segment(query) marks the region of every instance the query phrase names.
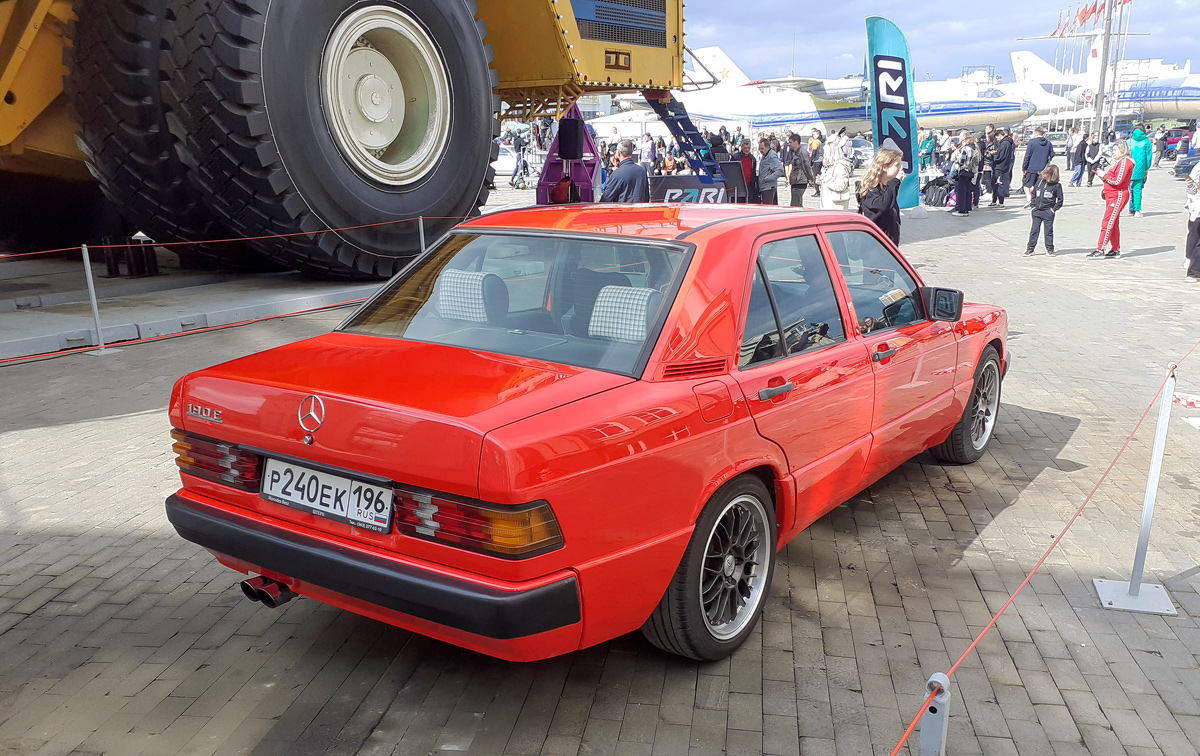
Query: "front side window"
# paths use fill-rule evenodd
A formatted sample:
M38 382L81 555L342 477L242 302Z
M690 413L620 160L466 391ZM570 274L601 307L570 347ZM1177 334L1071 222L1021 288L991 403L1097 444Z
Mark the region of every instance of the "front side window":
M673 246L549 235L489 234L455 234L387 285L381 294L353 316L343 329L347 331L448 345L634 375L644 348L656 334L659 318L670 306L668 299L683 271L687 249Z
M845 329L831 275L815 236L800 236L766 243L760 251L759 258L766 273L778 315L783 328L785 346L788 354L798 354L847 340Z
M849 290L858 321L858 327L863 334L888 330L926 320L916 283L892 253L869 232L859 230L832 231L827 234L830 245Z
M758 257L739 362L740 368L786 356L804 353L847 340L845 329L832 279L816 238L810 235L769 242L763 245Z
M746 323L739 356L739 367L745 368L756 364L770 361L783 355L777 322L759 266L755 265L754 276Z

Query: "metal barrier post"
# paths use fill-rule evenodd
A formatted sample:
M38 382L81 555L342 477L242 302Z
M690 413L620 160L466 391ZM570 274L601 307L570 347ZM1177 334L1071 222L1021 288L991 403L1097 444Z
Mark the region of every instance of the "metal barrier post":
M1165 615L1177 615L1176 610L1171 599L1162 585L1142 583L1144 569L1157 492L1174 394L1177 364L1171 363L1168 368L1168 374L1160 401L1160 410L1155 434L1147 483L1141 524L1130 582L1093 579L1102 607L1127 611Z
M946 739L949 721L949 706L950 698L948 677L943 673L934 673L927 682L927 694L938 691L928 705L921 719L920 725L919 748L920 756L946 756Z
M423 223L423 216L419 216L418 220L419 240L421 253L425 253L426 249L425 235Z
M98 349L86 353L92 355L104 355L122 351L118 349L106 348L104 343L96 295L90 263L90 259L87 245L83 244L81 248L83 262L91 307L95 326Z

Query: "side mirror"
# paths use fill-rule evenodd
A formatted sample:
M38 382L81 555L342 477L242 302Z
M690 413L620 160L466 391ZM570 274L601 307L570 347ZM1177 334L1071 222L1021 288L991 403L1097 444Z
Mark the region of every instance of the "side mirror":
M921 296L928 318L934 321L957 322L961 317L964 296L962 291L952 289L933 287L920 287Z

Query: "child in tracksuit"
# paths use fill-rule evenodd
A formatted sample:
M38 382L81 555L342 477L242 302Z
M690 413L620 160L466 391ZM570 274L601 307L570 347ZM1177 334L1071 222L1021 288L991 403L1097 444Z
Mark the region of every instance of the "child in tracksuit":
M1055 255L1053 227L1056 211L1063 206L1063 190L1059 182L1059 168L1051 163L1040 174L1033 188L1031 196L1032 210L1032 226L1024 256L1033 256L1042 226L1045 226L1045 241L1048 256Z

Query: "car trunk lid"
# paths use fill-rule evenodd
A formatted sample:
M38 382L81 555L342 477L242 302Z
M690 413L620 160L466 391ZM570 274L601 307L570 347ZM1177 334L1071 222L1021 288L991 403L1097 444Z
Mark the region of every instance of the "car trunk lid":
M336 332L218 365L188 377L181 388L180 411L186 431L271 452L462 496L477 497L479 456L483 437L493 429L634 380L610 373L421 342ZM313 417L306 418L307 431L300 421L302 403L310 394L320 398L325 413L318 428Z

